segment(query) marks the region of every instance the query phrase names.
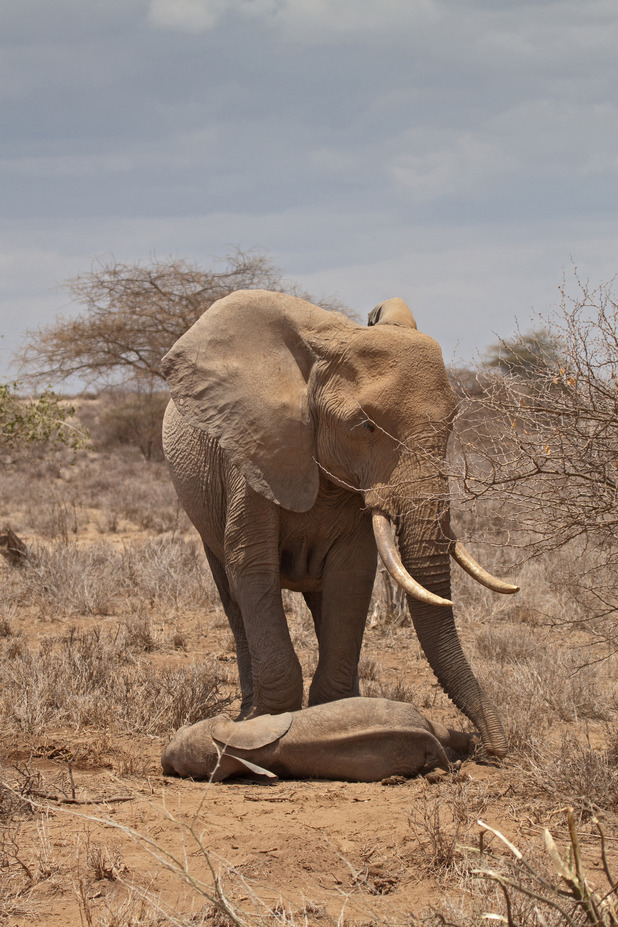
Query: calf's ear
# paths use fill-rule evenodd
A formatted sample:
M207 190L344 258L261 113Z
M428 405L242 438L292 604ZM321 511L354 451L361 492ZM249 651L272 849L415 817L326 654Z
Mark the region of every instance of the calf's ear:
M265 715L242 721L234 721L224 716L216 718L210 729L211 737L222 747L226 747L235 750L254 750L269 745L282 737L289 729L292 722L292 712L287 712L279 715Z
M266 769L245 759L224 751L220 756L219 761L212 776L212 781L220 781L235 776L242 776L247 773L253 778L257 777L277 780L277 775Z

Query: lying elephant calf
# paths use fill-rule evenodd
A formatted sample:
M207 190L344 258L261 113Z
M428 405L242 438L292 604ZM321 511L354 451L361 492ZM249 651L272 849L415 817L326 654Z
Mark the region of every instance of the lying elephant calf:
M220 715L180 729L164 752L161 761L164 773L216 781L248 773L281 778L319 778L354 781L378 781L393 774L408 777L438 767L449 768L444 747L460 753L468 753L473 745L475 736L454 731L426 719L413 705L376 698L356 697L318 705L304 710L234 722L227 715Z

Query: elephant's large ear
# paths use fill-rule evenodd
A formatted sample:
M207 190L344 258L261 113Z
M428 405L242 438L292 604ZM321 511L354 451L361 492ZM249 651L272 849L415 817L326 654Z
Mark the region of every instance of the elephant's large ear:
M368 316L368 326L372 326L380 324L388 324L408 328L417 329L417 325L413 315L407 304L400 298L395 297L387 300L375 306Z
M331 314L302 300L282 294L256 290L236 292L214 303L163 358L162 365L175 405L187 422L217 438L230 459L255 490L285 508L300 512L308 510L316 499L320 474L314 459L314 438L309 406L307 384L315 358L302 333L323 327Z
M282 737L289 729L292 722L292 712L288 712L278 715L264 715L251 719L236 722L224 716L216 718L210 729L211 737L222 746L226 746L236 750L251 750L258 749L272 743Z

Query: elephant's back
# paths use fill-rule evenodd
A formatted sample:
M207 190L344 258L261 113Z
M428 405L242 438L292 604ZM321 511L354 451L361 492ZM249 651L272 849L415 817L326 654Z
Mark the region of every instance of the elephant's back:
M397 702L383 698L373 698L358 696L313 706L303 711L301 715L295 717L295 722L302 726L306 725L311 731L322 730L325 736L331 732L339 732L366 728L390 730L395 728L402 729L406 727L432 729L427 720L412 703Z
M411 776L439 765L446 768L447 761L442 747L432 732L426 720L413 705L386 700L357 697L323 704L294 713L290 731L279 743L276 756L269 768L280 775L288 777L310 777L354 781L377 781L391 775Z

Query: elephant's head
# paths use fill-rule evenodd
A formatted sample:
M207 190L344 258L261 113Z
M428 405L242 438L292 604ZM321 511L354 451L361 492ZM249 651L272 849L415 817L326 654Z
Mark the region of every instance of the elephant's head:
M266 715L236 723L223 714L180 728L162 754L161 761L164 774L219 781L235 775L247 775L270 778L277 778L273 773L252 761L252 757L259 757L259 750L276 742L287 733L292 722L292 713L284 713L276 716Z
M263 291L240 291L214 304L165 356L164 367L174 401L186 421L218 438L229 457L254 489L283 507L299 512L310 510L319 489L320 471L331 481L361 495L371 511L378 548L387 568L407 591L410 610L420 643L441 685L454 702L478 727L488 750L499 755L506 753L506 743L497 714L476 680L461 649L450 600L450 557L454 557L478 580L501 592L514 592L517 588L496 580L478 566L455 539L450 530L448 479L443 465L456 402L437 343L417 330L412 314L402 300L388 300L373 311L367 329L338 313L328 312L297 298Z

